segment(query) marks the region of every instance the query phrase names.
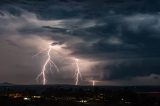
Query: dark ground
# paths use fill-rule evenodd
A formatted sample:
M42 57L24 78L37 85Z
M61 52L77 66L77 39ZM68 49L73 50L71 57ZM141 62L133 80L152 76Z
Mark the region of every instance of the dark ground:
M81 86L61 85L53 85L55 86L50 85L46 86L34 85L24 85L26 86L18 85L11 85L9 86L1 86L0 89L0 106L160 106L160 87L156 86L138 86L140 87L132 86L128 87L108 86L101 86L97 87L87 86Z

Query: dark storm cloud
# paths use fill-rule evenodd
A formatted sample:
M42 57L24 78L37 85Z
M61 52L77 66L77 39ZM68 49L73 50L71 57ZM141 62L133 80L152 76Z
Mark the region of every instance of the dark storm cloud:
M104 17L104 15L108 15L108 13L112 14L115 12L119 14L124 14L141 13L152 13L159 12L160 8L159 7L160 2L157 0L152 1L148 0L104 0L93 0L95 1L89 0L61 0L49 0L41 1L33 0L29 1L25 0L19 0L15 2L16 1L10 0L4 0L0 3L2 11L3 10L6 10L15 15L19 14L19 10L16 8L22 8L34 13L38 14L39 17L45 19L53 19L57 18L62 19L79 17L86 18L90 18L88 19L95 18ZM52 13L54 14L49 14Z
M154 58L150 59L152 58L144 59L144 58L142 59L138 59L126 60L122 62L116 62L113 64L107 67L106 66L106 71L107 69L108 73L105 72L104 76L105 80L124 80L124 79L126 80L131 79L138 76L149 76L153 74L155 75L159 75L160 73L159 69L160 69L159 63L160 65L160 59L158 58Z
M11 14L15 17L10 20L1 19L0 22L7 25L9 21L12 22L16 20L21 25L15 27L13 22L13 30L10 27L10 32L14 32L14 28L17 32L16 33L26 36L32 34L39 34L39 36L49 36L55 39L59 42L66 43L67 47L66 48L71 50L73 55L78 57L83 58L89 59L93 61L104 62L102 67L94 69L103 71L99 72L103 74L102 80L109 80L107 79L114 80L121 79L121 80L133 78L139 76L149 76L153 74L160 75L159 68L158 64L160 63L160 47L157 45L160 45L160 30L159 32L160 24L160 1L156 0L153 1L149 0L44 0L33 0L29 1L25 0L16 0L16 2L12 0L3 0L0 4L0 17L7 15L4 13ZM5 35L8 31L8 27L0 26L0 31L1 35ZM23 17L23 14L26 14L26 11L35 15ZM83 42L74 41L73 37L79 38ZM53 24L53 20L58 23L56 26ZM134 58L140 58L143 60L134 60ZM18 21L16 17L20 17L21 21ZM9 45L16 44L9 41ZM104 61L113 61L109 64ZM125 59L128 61L119 61ZM92 75L97 77L96 74ZM36 18L33 16L36 15Z

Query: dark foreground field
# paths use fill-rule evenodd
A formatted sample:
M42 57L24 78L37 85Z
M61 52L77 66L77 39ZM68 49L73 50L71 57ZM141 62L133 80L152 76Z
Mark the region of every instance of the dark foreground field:
M150 86L138 86L140 87L134 86L127 87L109 86L100 86L96 87L88 86L81 86L61 85L49 85L45 86L35 85L8 85L6 86L0 86L0 106L160 106L160 87Z

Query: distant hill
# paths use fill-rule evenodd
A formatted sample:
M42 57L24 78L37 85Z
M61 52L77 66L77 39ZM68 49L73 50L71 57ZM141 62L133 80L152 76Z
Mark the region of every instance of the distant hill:
M14 84L6 82L2 82L4 83L0 83L0 86L10 86L14 85Z

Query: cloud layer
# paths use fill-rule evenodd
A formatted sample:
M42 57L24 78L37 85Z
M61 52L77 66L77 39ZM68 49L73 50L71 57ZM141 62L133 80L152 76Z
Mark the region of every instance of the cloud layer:
M159 69L160 59L160 37L160 14L159 1L139 0L95 0L94 2L91 0L52 0L40 1L34 0L30 1L24 0L19 0L15 2L11 0L3 0L0 4L0 54L1 58L0 62L2 66L0 69L1 81L6 81L15 83L36 84L35 78L41 69L41 67L46 57L41 54L40 57L33 58L32 56L39 51L47 47L49 42L60 42L61 45L66 45L59 50L60 54L53 54L57 55L55 60L61 68L62 72L60 73L54 73L54 75L48 75L48 83L54 84L57 83L61 83L74 84L74 64L72 60L75 57L81 60L80 64L83 77L81 84L90 84L90 80L97 80L101 82L98 84L119 84L117 85L126 84L146 84L148 85L153 84L158 85L160 81L159 77L160 73Z

